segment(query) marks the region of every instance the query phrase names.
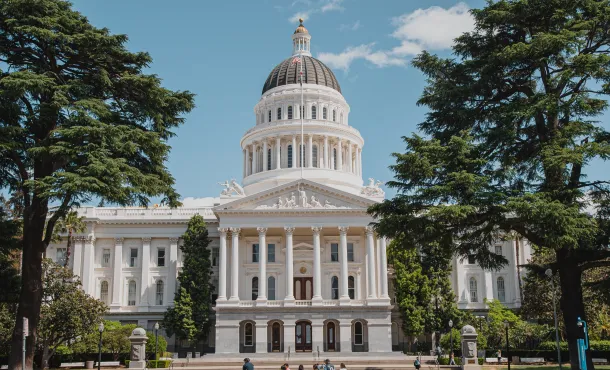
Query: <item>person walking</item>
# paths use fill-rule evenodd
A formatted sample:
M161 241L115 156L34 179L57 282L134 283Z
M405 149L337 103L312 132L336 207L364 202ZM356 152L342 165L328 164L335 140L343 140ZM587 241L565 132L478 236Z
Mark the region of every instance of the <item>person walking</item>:
M341 363L340 366L340 370L347 370L345 363Z
M324 365L323 370L335 370L335 369L334 365L331 364L329 359L327 359L324 361Z
M300 365L299 366L298 370L305 370L304 366L302 364Z
M456 365L454 358L454 354L455 353L451 352L450 357L450 361L449 365Z
M417 357L414 362L415 369L418 370L420 369L421 365L421 363L419 357Z
M254 365L251 363L249 358L245 358L244 360L244 364L242 368L242 370L254 370Z
M498 365L502 364L501 363L501 351L499 348L497 352L497 357Z

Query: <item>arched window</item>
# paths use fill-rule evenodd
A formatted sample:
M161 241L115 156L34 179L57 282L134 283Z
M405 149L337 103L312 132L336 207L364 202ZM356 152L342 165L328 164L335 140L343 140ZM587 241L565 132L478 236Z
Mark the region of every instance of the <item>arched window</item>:
M333 148L333 158L334 158L333 162L334 170L337 170L337 149L335 148Z
M332 118L333 122L336 122L336 110L333 110L332 114Z
M136 283L134 280L130 280L128 284L128 306L135 306L136 302Z
M353 276L349 276L348 279L348 294L351 300L355 299L355 280Z
M259 280L258 277L253 277L252 280L252 300L256 300L258 297L258 293L259 287L258 289L259 284Z
M331 281L331 299L339 299L338 276L332 276Z
M469 282L470 294L470 301L473 302L478 302L477 285L477 280L473 277L471 277Z
M301 115L300 117L304 119L306 118L305 112L305 108L303 105L301 108Z
M272 114L271 110L269 110L268 113L268 122L271 122Z
M288 106L287 110L288 118L289 119L293 119L293 108L292 106Z
M362 345L364 341L363 340L364 338L363 327L362 323L359 321L355 323L354 328L354 344L357 345Z
M276 292L275 281L275 277L271 276L269 276L268 279L268 292L267 296L268 300L275 300L276 298Z
M267 155L267 170L271 170L272 168L272 151L269 147Z
M498 300L501 302L505 302L506 297L505 290L505 282L503 277L498 277L497 280L497 288Z
M163 305L164 284L163 280L158 280L156 284L156 305Z
M287 166L288 168L292 168L292 162L293 154L292 145L288 145L288 151L287 162L288 160Z
M100 300L105 303L108 303L108 290L109 286L107 281L102 281L100 287Z
M312 161L313 167L317 167L319 166L318 157L318 146L316 145L315 144L312 148Z
M244 327L244 345L247 346L253 346L253 324L249 322L247 322Z
M321 118L324 120L328 119L327 118L327 108L325 107L323 107L322 114L323 117Z
M282 113L281 108L277 108L277 120L281 120L282 118Z
M312 106L311 111L311 119L317 119L317 110L316 106Z

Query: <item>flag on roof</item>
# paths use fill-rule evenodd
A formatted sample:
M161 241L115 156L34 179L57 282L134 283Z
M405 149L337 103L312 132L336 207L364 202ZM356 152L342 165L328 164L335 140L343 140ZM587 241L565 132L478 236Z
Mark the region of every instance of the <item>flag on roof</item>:
M300 57L294 57L292 61L292 65L293 64L301 63L301 61Z

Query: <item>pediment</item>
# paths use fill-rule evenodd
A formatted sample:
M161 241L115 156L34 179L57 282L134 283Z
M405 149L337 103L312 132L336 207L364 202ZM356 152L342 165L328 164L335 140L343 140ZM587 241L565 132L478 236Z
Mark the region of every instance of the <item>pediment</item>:
M216 208L216 212L231 211L306 211L343 210L365 210L376 202L369 199L307 180L298 180L294 182L276 187L272 189L245 197L223 205Z

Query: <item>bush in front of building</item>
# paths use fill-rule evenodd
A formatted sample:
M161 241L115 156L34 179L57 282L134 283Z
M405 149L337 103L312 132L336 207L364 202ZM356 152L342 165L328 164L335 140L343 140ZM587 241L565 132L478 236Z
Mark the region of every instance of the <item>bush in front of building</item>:
M147 363L147 367L150 368L167 368L170 366L171 362L171 360L149 360Z
M610 340L600 340L596 341L594 340L589 342L589 346L591 350L598 351L606 351L610 352ZM546 341L539 344L538 349L543 350L556 350L556 341ZM560 342L560 348L563 352L568 350L568 342Z

